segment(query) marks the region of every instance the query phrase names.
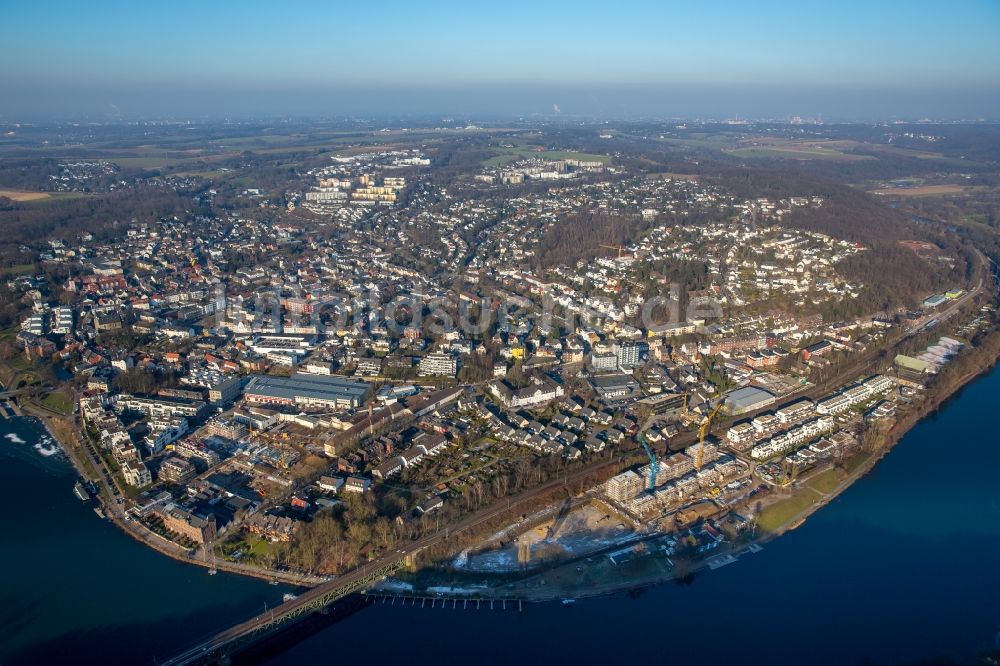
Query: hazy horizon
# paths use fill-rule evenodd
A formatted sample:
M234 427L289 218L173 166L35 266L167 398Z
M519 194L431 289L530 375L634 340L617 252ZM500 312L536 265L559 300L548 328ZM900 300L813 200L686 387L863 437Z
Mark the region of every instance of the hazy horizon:
M0 58L9 65L0 72L0 118L7 120L195 117L460 115L490 118L526 116L776 118L796 115L834 120L1000 118L1000 2L969 0L947 6L930 2L866 4L853 0L832 8L720 2L708 8L635 2L536 7L519 1L484 9L442 3L329 6L303 2L200 5L181 1L164 9L114 2L91 5L61 2L22 3L4 8L9 26L19 26L0 45Z

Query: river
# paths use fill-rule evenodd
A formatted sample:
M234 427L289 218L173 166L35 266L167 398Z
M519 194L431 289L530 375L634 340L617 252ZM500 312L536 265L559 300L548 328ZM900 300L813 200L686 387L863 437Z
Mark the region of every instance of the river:
M633 660L695 664L739 663L894 664L939 657L969 661L982 650L995 648L1000 626L1000 451L992 417L1000 387L1000 370L995 369L951 398L942 410L913 429L875 469L797 529L723 569L699 574L688 585L666 584L635 594L580 600L575 605L533 604L520 613L372 606L308 638L273 660L273 664L327 664L333 660L426 663L463 659L483 663L620 663ZM149 652L162 656L225 624L279 600L284 589L220 574L216 577L152 553L100 520L71 494L72 474L65 463L41 458L28 447L0 439L0 490L7 531L1 595L3 624L0 664L45 663L71 656L150 664Z
M0 420L0 502L4 531L0 557L0 665L65 663L146 664L168 657L182 647L242 620L265 605L279 604L288 588L225 573L209 576L206 569L178 563L139 544L93 512L94 500L84 504L74 494L75 471L64 456L43 457L33 446L45 433L34 419Z

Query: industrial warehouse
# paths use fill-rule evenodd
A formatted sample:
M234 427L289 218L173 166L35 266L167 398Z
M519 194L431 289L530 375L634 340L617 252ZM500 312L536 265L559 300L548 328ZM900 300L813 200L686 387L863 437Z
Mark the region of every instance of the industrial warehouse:
M309 406L327 408L355 408L364 403L371 387L367 382L347 379L341 377L305 374L294 374L288 377L256 375L251 377L244 392L247 401L261 404Z

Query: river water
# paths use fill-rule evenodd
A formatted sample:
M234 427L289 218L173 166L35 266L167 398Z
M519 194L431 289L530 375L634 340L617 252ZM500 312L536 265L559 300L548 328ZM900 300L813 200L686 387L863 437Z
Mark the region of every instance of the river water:
M992 419L1000 388L1000 370L995 369L954 396L938 414L915 427L879 465L801 527L725 568L700 574L688 585L665 584L637 594L580 600L575 605L533 604L520 613L372 606L305 640L272 661L276 664L328 664L333 660L424 663L469 660L479 663L616 663L646 659L653 663L712 664L724 663L895 664L942 657L971 662L980 651L997 647L1000 618L1000 446ZM193 643L197 638L279 600L285 589L180 564L149 551L100 520L71 494L73 476L65 462L42 458L29 447L0 438L0 507L6 524L0 597L0 664L60 662L70 656L120 663L145 663ZM39 435L31 423L13 425L26 442ZM0 422L0 435L11 429L11 422Z
M65 456L43 457L33 446L45 433L34 419L0 420L0 514L4 530L0 555L0 665L77 663L138 664L160 661L197 640L279 602L288 589L257 580L220 573L210 577L205 569L173 561L139 544L93 512L94 500L84 504L72 493L76 475Z

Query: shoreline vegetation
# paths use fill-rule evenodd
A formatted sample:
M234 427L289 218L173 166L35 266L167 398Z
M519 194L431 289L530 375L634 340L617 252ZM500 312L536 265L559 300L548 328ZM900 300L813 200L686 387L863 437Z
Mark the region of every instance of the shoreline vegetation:
M577 585L560 582L559 572L579 578L576 562L607 557L604 551L560 561L547 562L525 571L508 573L506 580L497 580L496 584L483 586L484 573L476 572L471 575L450 571L433 571L422 577L423 591L389 587L385 593L397 595L438 596L453 596L490 599L520 600L527 602L551 602L569 598L575 599L633 592L673 581L680 583L689 580L697 573L733 562L741 555L757 552L766 544L803 525L811 516L834 500L857 481L872 471L895 447L912 428L945 407L946 403L972 382L992 371L1000 360L1000 330L987 335L982 345L969 351L966 363L974 366L967 369L958 366L946 369L926 391L926 399L864 449L846 462L846 476L830 490L822 493L809 485L810 480L841 469L835 466L822 469L800 479L795 490L775 499L764 510L785 502L799 502L799 508L773 529L760 532L752 538L715 551L709 556L693 560L678 561L670 568L656 562L657 556L645 556L623 563L614 574L617 580L597 584L589 580ZM801 502L802 497L816 496L814 501ZM651 535L644 540L658 539L663 535ZM631 564L633 571L623 572Z
M184 563L270 581L276 581L299 587L319 584L327 580L320 576L307 576L293 572L276 570L223 560L208 561L198 558L199 552L194 549L187 549L152 532L142 533L124 518L116 504L107 497L99 475L86 455L82 456L73 424L66 423L65 418L54 414L47 414L35 405L29 406L18 405L16 409L18 415L37 419L50 437L57 442L78 475L87 480L94 481L101 490L97 496L106 517L126 534L145 546L163 555Z
M602 584L589 584L580 589L557 583L559 569L572 568L580 558L544 562L530 569L506 574L492 585L482 586L484 576L480 571L470 576L479 584L470 588L469 575L431 565L403 577L403 591L391 586L384 591L388 594L454 596L545 602L571 597L582 598L629 592L669 582L686 580L717 562L734 562L736 557L751 552L795 529L873 469L915 425L941 410L947 402L973 381L990 372L1000 359L1000 329L984 335L980 343L957 357L925 390L923 399L887 431L881 431L842 467L834 466L818 470L797 480L795 489L775 498L764 507L757 519L759 524L768 511L780 511L783 517L780 522L707 557L690 560L680 560L673 566L643 566L633 572L616 571L615 580ZM324 578L218 560L211 562L199 560L194 552L171 543L157 544L132 530L103 492L98 497L110 520L132 538L166 556L185 563L271 581L306 587L324 582ZM57 442L80 476L97 481L99 476L75 442L74 427L66 418L36 404L19 405L15 403L17 414L37 418L51 438ZM820 477L838 476L844 474L832 488L818 489L809 483ZM626 563L649 563L655 557L641 557ZM420 580L424 590L418 590L404 580ZM658 533L638 541L663 537ZM547 585L543 577L551 578Z
M971 291L937 312L945 328L963 298L978 300L983 279L998 252L995 208L995 128L977 124L934 127L934 153L921 135L933 126L921 124L905 139L866 127L715 123L538 127L533 121L491 127L425 126L374 130L365 122L318 121L279 128L261 124L19 127L0 173L0 217L6 233L0 247L7 284L0 293L0 381L24 387L22 406L41 418L82 474L100 482L107 515L133 537L182 561L222 569L236 568L224 548L211 564L190 543L171 543L129 520L120 499L142 492L109 474L75 415L66 369L90 352L102 358L126 350L153 357L186 344L173 342L150 355L149 339L132 326L140 308L128 307L129 315L102 331L93 308L75 322L94 329L93 341L61 349L57 364L31 363L15 340L30 301L73 308L89 300L89 264L98 258L127 257L120 274L137 277L136 296L159 295L168 282L192 283L192 273L228 287L230 276L257 266L274 286L293 270L312 276L315 249L339 277L318 285L359 287L375 280L379 293L399 295L416 290L401 275L423 274L445 290L465 283L454 278L472 265L484 267L478 286L463 288L473 303L479 296L530 293L523 278L561 283L571 273L582 301L616 291L615 301L663 298L677 283L679 308L719 279L732 277L740 303L733 312L757 317L773 311L834 322L911 307L960 285ZM365 511L351 534L347 509L337 510L337 522L304 520L306 536L275 548L241 551L241 566L262 579L277 576L275 565L339 576L378 554L390 555L397 542L440 531L426 520L396 531L392 524L444 478L449 499L433 523L454 524L460 517L507 499L507 511L488 524L448 535L422 552L418 566L434 570L495 525L583 495L583 488L645 460L641 449L605 448L608 460L583 459L589 475L526 498L527 470L484 468L483 476L498 480L495 489L485 482L472 488L448 476L427 477L386 503L385 516ZM799 477L808 492L765 492L768 531L787 531L826 495L834 496L884 454L884 441L853 467ZM324 192L320 175L407 183L391 211L338 218L366 207L315 204ZM527 348L482 337L485 356L463 366L455 379L467 386L492 379L503 353ZM179 380L181 370L120 372L108 392L144 393ZM730 379L715 358L677 383L681 389L703 386L709 395L722 394ZM635 268L613 268L611 280L588 278L573 267L623 258L628 250ZM376 249L403 271L387 271L384 285L353 250ZM820 385L853 372L850 351L814 371ZM476 222L461 231L441 212L474 206ZM888 347L857 360L857 368L892 363ZM757 274L777 276L798 286L794 290L758 285ZM541 460L532 487L564 473ZM142 329L152 331L174 319L163 307ZM147 257L150 241L176 236L158 257ZM319 470L322 454L302 462L303 479ZM373 344L361 354L379 366L389 364ZM510 368L510 380L520 385L527 377L521 362ZM71 136L74 154L87 163L57 157ZM904 422L882 436L888 442L909 429ZM962 196L903 196L961 189ZM536 323L528 310L517 316L529 332ZM346 554L319 560L345 542ZM113 279L98 294L123 289ZM254 286L253 306L268 293ZM165 269L171 280L145 280ZM254 225L253 239L233 235ZM504 182L503 171L517 172L516 182ZM910 174L928 169L941 172L929 177Z

